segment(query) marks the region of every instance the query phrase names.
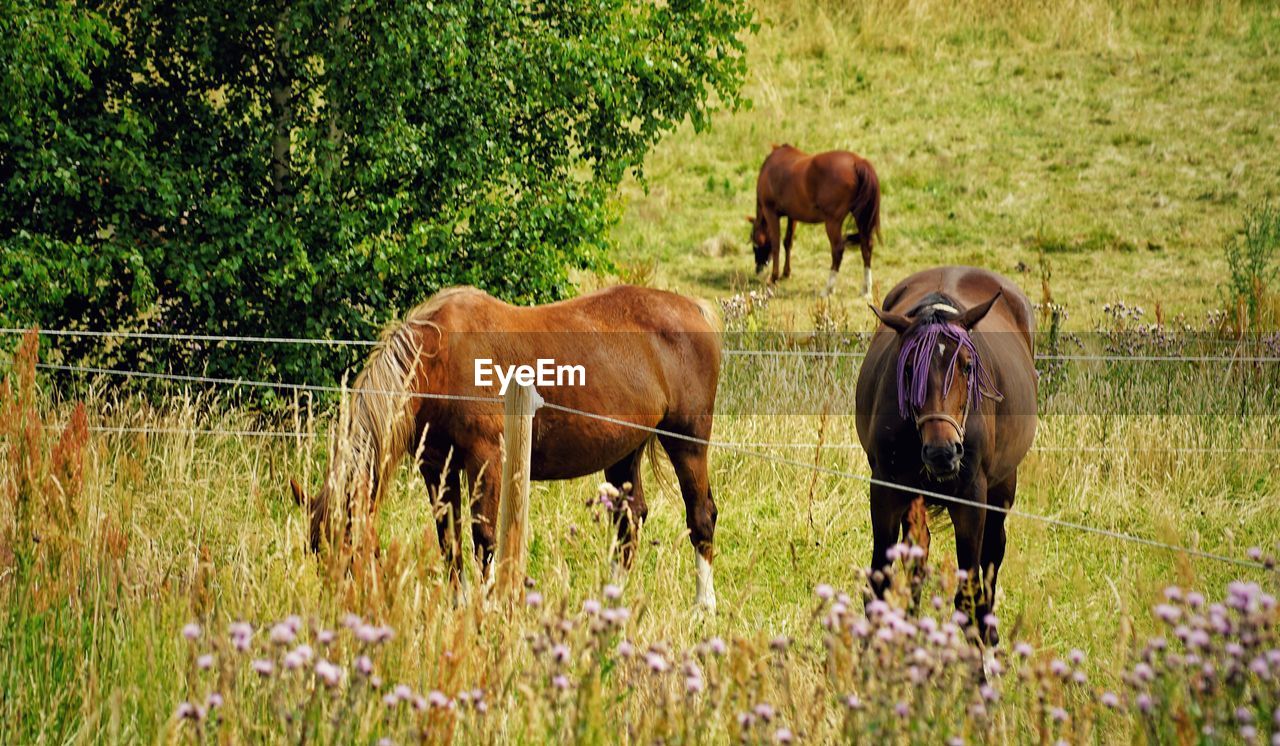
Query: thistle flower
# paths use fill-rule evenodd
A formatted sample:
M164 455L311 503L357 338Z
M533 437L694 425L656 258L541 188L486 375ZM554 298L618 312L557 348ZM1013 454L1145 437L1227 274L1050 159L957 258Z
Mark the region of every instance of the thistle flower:
M541 593L536 591L530 591L526 596L526 604L530 607L535 608L540 607L543 601L543 597Z
M593 617L601 612L601 606L600 602L594 599L586 599L583 604L583 612Z
M570 657L570 650L568 646L562 643L558 643L552 649L552 657L555 661L557 663L562 665L568 661Z
M427 695L427 700L430 707L437 709L444 709L449 707L451 703L450 699L440 691L436 690L431 690Z
M623 639L618 644L616 651L619 656L623 658L628 658L634 654L634 646L627 640Z
M220 693L216 692L212 692L208 695L207 702L208 709L217 709L224 705L224 699Z
M1111 692L1107 691L1100 696L1099 700L1102 705L1110 709L1115 709L1119 707L1120 701L1117 695Z
M770 722L776 715L776 711L774 707L768 703L758 703L753 709L753 713L759 718L766 723Z
M834 588L827 584L823 583L818 585L815 589L815 594L821 601L829 601L834 597L835 593Z
M282 622L273 626L269 636L271 642L278 645L282 645L292 643L296 637L296 630L290 625Z
M1154 706L1154 702L1149 694L1143 693L1137 696L1135 703L1140 711L1144 714L1150 714Z
M1166 623L1171 624L1179 619L1181 615L1181 610L1177 607L1170 604L1160 604L1155 607L1153 611L1157 617Z
M776 743L783 744L789 744L793 742L794 738L791 730L785 727L779 727L774 734L774 739Z
M207 670L212 667L214 660L214 656L211 654L202 654L196 660L197 667L201 670Z
M205 713L204 708L185 701L178 704L174 715L180 719L187 719L198 722L204 719Z
M645 661L650 670L655 673L664 673L669 669L669 665L665 658L659 653L651 651L645 655Z
M182 634L187 640L194 641L200 637L202 632L201 626L198 623L192 622L185 625L182 629Z
M623 592L621 587L615 584L607 584L603 589L603 594L606 599L611 601L620 599Z
M260 658L252 661L251 665L252 669L260 675L265 677L271 675L274 670L274 665L272 661Z
M569 689L570 683L568 677L562 674L558 674L552 678L552 686L556 689L563 691Z
M721 638L719 636L710 638L707 642L708 648L714 656L723 656L727 649L725 641Z
M314 669L315 673L327 686L332 687L337 686L341 681L343 677L343 670L338 666L326 660L322 659L315 664Z

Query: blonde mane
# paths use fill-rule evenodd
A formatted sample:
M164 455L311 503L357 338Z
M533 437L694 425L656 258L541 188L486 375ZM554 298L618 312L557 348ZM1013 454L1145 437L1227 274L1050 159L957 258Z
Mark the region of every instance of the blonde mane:
M382 330L378 344L351 386L349 402L344 402L335 437L327 486L350 497L352 490L343 488L369 480L362 487L369 488L370 507L379 502L402 458L417 446L414 442L416 399L411 386L420 373L423 361L438 354L444 336L433 319L446 302L460 295L484 293L471 287L452 287L439 292L411 310L402 321L392 323ZM436 341L427 350L423 337L424 328L436 331Z

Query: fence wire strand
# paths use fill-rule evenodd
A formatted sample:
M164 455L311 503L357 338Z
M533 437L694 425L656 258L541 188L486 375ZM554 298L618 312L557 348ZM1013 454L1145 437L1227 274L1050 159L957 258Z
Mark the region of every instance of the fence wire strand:
M544 401L544 408L644 431L655 435L694 443L751 458L869 484L934 499L942 503L976 508L1145 546L1254 569L1265 569L1264 563L1236 558L1221 554L1017 509L997 506L934 491L921 489L814 463L752 450L734 443L710 440L632 422L623 419ZM345 392L387 395L401 397L496 403L503 401L500 397L487 397L360 389L348 389L340 387L185 375L152 373L104 368L37 363L36 368L194 383L278 388L287 390Z

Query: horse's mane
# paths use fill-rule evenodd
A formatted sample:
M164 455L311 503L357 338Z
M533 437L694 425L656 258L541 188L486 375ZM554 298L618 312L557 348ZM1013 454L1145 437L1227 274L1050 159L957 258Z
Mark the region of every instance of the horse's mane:
M944 397L951 387L955 372L955 360L962 348L969 351L974 369L967 382L970 406L977 408L984 393L1000 397L967 329L953 322L961 310L954 300L941 293L931 293L919 301L906 315L915 321L901 336L901 344L896 365L896 375L899 414L909 420L912 412L922 406L927 395L929 363L935 349L944 339L955 343L955 350L947 364L943 387ZM917 371L914 376L908 376L908 371Z
M443 336L433 319L447 302L461 295L484 293L471 287L452 287L439 292L410 311L403 320L385 327L376 346L352 385L350 401L345 416L340 418L330 469L330 480L338 479L338 484L329 485L336 489L349 484L353 478L366 477L371 480L369 497L375 505L385 492L391 476L403 457L414 447L414 392L409 388L420 370L423 360L438 355ZM423 331L430 328L436 332L428 350Z

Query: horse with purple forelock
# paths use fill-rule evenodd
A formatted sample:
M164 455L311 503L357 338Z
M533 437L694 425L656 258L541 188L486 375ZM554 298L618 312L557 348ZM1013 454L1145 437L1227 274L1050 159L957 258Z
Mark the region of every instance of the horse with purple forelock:
M870 496L873 535L872 590L879 598L887 590L891 547L900 539L929 550L928 509L947 511L955 528L957 565L963 573L955 604L976 627L982 639L993 645L997 639L993 611L997 576L1005 551L1004 512L988 510L984 505L1009 509L1015 500L1018 466L1030 448L1035 436L1037 381L1033 359L1034 318L1029 300L1013 282L986 270L967 267L941 267L920 272L905 279L886 295L883 309L872 308L882 323L873 338L859 375L856 396L858 433L874 478ZM955 502L925 495L914 490L959 498ZM923 559L916 567L917 581L923 573Z

